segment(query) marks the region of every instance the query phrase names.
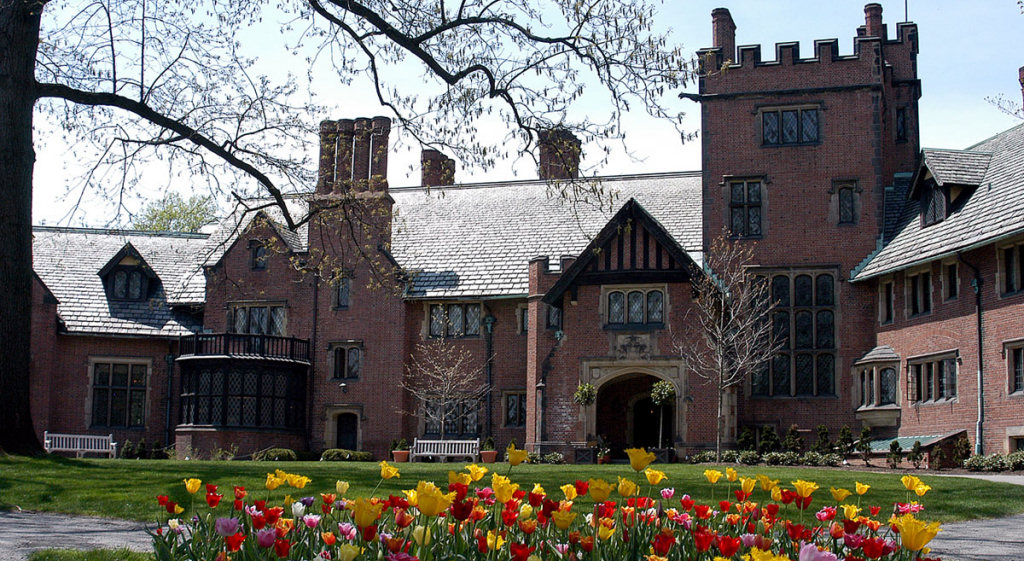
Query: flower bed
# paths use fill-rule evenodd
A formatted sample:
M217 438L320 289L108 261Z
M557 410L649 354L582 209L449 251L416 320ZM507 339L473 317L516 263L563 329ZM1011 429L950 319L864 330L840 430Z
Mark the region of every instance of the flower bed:
M664 473L649 467L655 456L642 450L629 450L632 472L618 476L616 481L595 480L568 482L555 491L514 482L511 471L527 457L525 451L509 449L510 470L504 476L474 464L459 472L450 471L446 487L424 480L397 496L359 498L345 499L350 485L338 480L334 492L293 499L311 480L279 470L266 476L265 490L251 491L236 486L226 500L218 485L187 478L184 485L191 497L192 517L180 518L187 510L164 495L156 499L168 516L152 535L157 560L272 560L276 559L426 561L455 559L499 561L575 560L832 561L840 559L925 560L939 525L918 519L924 507L918 502L931 488L909 474L901 479L907 491L906 502L889 505L871 505L869 486L857 483L854 490L830 488L827 494L814 482L798 480L785 487L763 475L743 476L733 469L704 471L713 489L710 497L695 498L673 488ZM381 481L401 476L397 468L381 461Z

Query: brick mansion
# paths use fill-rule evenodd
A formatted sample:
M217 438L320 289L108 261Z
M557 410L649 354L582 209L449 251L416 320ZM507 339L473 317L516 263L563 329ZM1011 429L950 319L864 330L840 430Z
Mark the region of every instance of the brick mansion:
M233 211L211 234L35 227L30 402L37 432L95 434L204 452L236 446L242 455L273 446L309 451L346 447L384 457L393 438L439 438L441 427L401 384L422 343L440 339L468 352L484 392L455 406L445 437L493 439L501 449L511 440L533 451L567 451L601 435L613 450L657 444L659 424L678 456L715 446L718 390L694 374L677 339L695 306L693 284L713 239L725 230L738 244L754 244L749 271L765 278L775 307L771 322L782 348L753 376L728 391L722 437L733 444L741 430L838 428L870 426L875 437L934 441L966 435L984 453L1024 450L1024 198L1024 124L967 148L922 149L919 142L918 26L911 22L885 25L879 4L868 4L850 54L841 54L837 39L815 41L813 52L800 52L799 43L777 43L770 57L758 46L737 46L735 20L726 8L713 10L713 46L698 52L705 69L692 99L701 105L702 170L579 179L579 142L563 130L540 135L538 180L456 184L454 161L438 151L424 150L421 186L391 187L386 177L390 120L381 116L321 123L318 183L285 200L295 216L321 210L304 225L290 230L275 207ZM550 194L551 184L596 181L614 205L568 205ZM651 406L651 387L662 379L672 384L677 398L663 411ZM597 388L594 403L578 405L572 396L582 382Z

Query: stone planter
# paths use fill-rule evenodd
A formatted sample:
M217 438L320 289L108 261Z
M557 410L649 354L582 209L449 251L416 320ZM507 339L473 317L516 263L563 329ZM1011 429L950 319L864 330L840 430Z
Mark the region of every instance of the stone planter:
M404 463L409 461L410 451L408 450L394 450L391 452L394 463Z

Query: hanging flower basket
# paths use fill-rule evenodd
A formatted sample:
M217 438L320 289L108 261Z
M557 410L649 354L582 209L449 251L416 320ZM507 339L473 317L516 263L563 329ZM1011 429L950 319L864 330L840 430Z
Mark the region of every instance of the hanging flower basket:
M588 406L592 404L596 401L597 391L594 385L589 383L580 383L578 386L573 395L573 401L582 406Z

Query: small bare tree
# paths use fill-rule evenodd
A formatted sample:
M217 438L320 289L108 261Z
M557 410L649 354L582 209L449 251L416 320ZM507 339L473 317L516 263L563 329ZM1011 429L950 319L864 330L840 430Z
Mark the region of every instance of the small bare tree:
M692 282L696 295L692 321L687 322L697 333L690 334L685 347L678 341L674 342L677 350L688 359L692 371L717 390L716 458L721 459L724 418L724 402L727 390L740 384L766 365L768 360L781 349L782 341L773 334L771 318L776 305L771 299L766 278L751 273L747 268L753 257L753 243L735 241L724 234L715 239L705 256L703 274L695 274Z
M401 385L414 399L419 411L427 424L437 424L440 428L440 438L444 439L450 423L459 423L475 414L476 409L462 407L466 403L477 403L490 391L490 387L484 382L482 365L484 361L477 360L469 350L446 338L438 338L418 343Z

